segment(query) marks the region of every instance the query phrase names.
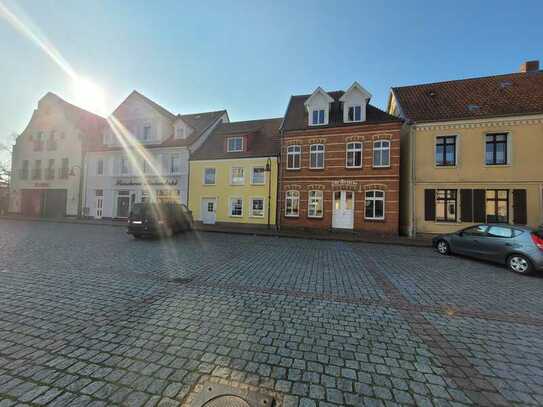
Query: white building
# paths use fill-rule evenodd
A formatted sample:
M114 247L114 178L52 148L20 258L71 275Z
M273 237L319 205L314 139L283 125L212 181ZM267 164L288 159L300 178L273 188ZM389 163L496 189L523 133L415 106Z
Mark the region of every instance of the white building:
M68 103L53 93L47 93L39 102L26 128L17 138L12 155L12 176L10 190L9 212L35 217L52 217L77 216L80 205L80 187L82 183L82 171L84 156L84 151L99 140L102 128L106 123L105 119Z
M217 124L229 121L226 110L184 115L175 115L141 94L134 90L113 113L102 133L102 143L87 154L85 162L85 215L96 219L105 218L121 219L127 217L133 204L147 200L156 201L176 201L186 204L188 196L189 155L202 144Z

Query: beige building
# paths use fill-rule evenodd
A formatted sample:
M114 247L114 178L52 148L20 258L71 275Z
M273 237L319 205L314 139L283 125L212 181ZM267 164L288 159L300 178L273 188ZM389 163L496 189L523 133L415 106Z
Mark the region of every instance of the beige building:
M520 73L393 88L389 100L388 111L406 120L402 134L401 147L401 191L400 226L403 233L410 235L449 232L477 223L494 222L534 226L543 223L543 173L541 162L543 155L543 74L536 60L522 65Z

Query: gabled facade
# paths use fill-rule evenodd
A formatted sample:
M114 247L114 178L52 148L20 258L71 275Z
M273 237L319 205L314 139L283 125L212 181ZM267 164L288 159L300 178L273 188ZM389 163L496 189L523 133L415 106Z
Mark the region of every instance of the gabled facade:
M87 216L94 218L109 218L120 219L128 217L132 204L147 201L171 201L188 204L189 155L201 144L219 123L229 121L226 111L221 111L182 115L175 115L138 92L133 91L113 113L102 133L101 143L88 153L86 163L86 179L85 212Z
M102 129L105 125L105 119L68 103L53 93L48 93L39 100L39 104L26 128L17 138L12 155L12 176L10 186L9 212L34 217L52 217L75 216L80 214L83 179L84 153L98 143Z
M398 234L398 211L401 120L382 111L369 103L371 95L356 82L346 91L325 92L320 86L310 95L300 95L291 97L281 129L281 156L279 206L281 228L342 229L390 235Z
M190 167L190 182L189 207L192 211L195 221L207 224L243 224L276 226L276 222L279 140L279 129L282 119L266 119L250 121L223 123L217 126L200 148L191 156Z
M520 73L393 88L390 95L388 111L407 120L402 133L402 174L401 221L402 231L409 235L450 232L478 223L494 222L536 226L543 221L543 172L540 167L543 148L543 73L535 61L523 66Z

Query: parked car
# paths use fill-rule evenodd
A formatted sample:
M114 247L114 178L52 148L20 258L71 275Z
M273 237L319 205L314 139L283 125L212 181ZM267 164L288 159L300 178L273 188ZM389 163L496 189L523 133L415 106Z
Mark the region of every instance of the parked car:
M543 229L534 230L530 228L505 224L480 224L466 228L454 233L440 235L433 238L433 245L439 253L444 255L455 253L504 264L512 271L519 274L529 274L535 271L543 271Z
M192 214L184 204L164 203L139 203L133 205L128 221L128 229L127 233L132 235L136 238L147 236L170 236L181 231L191 230L192 226Z

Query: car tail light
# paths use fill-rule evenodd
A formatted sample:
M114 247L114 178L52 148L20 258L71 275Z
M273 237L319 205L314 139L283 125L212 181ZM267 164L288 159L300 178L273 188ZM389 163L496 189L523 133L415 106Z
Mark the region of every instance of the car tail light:
M543 238L534 233L533 232L531 236L534 243L539 249L543 251Z

